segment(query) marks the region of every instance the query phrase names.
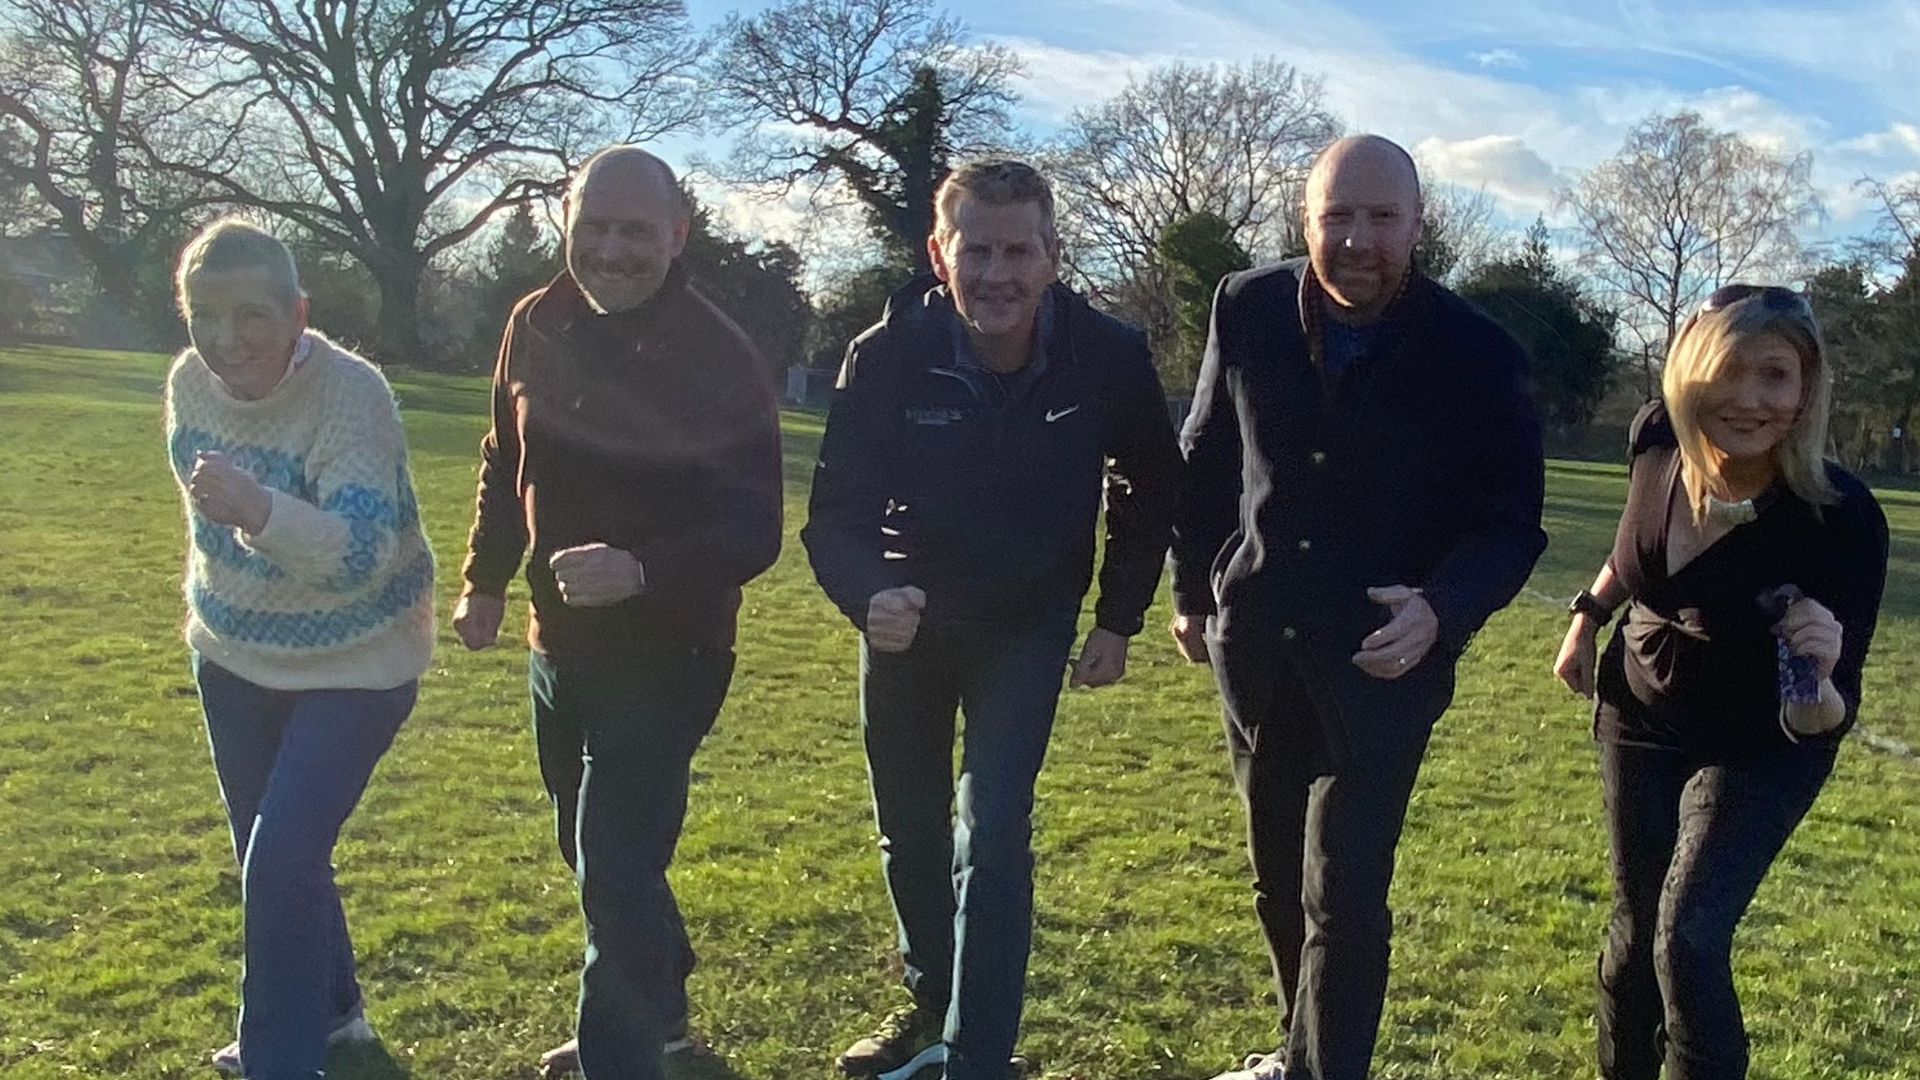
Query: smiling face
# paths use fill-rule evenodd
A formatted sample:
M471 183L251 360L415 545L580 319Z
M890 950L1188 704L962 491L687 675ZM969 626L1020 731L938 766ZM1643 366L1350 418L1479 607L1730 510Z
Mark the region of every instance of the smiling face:
M605 314L634 310L658 292L674 259L683 251L690 225L686 207L669 172L652 157L636 153L600 159L569 196L564 207L566 264L591 306Z
M307 304L303 297L288 308L273 271L265 267L243 266L223 270L201 269L186 275L184 300L189 336L200 357L236 398L251 400L261 398L273 390L285 373L307 321Z
M957 311L971 333L989 341L1026 341L1031 334L1045 290L1058 278L1057 248L1048 242L1044 210L1039 202L1022 200L995 206L962 190L954 200L947 234L929 239L929 253L935 275L948 285Z
M1695 395L1694 419L1702 435L1718 453L1734 463L1769 460L1800 417L1806 399L1803 361L1796 347L1775 333L1756 333L1737 339L1723 365Z
M1418 177L1402 151L1382 138L1364 136L1335 143L1316 164L1307 182L1304 225L1311 263L1321 285L1344 320L1359 323L1377 318L1394 298L1410 268L1412 252L1420 232L1421 216Z

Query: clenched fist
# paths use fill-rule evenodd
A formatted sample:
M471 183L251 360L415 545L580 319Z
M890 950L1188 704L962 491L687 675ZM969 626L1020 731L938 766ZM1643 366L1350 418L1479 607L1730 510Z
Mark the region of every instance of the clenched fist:
M549 566L554 572L562 600L572 607L599 607L610 606L640 594L646 585L642 565L630 552L601 543L592 543L555 551L549 559Z
M464 646L470 650L486 649L496 644L505 611L505 597L478 593L470 593L460 597L453 612L452 626Z
M888 653L904 652L913 644L927 597L922 589L912 586L903 586L881 591L870 599L866 633L870 646L877 651Z
M1210 664L1210 656L1205 638L1207 615L1176 614L1170 625L1170 632L1182 657L1191 663L1200 664Z
M186 485L187 496L196 512L217 524L239 528L250 534L257 534L264 529L271 512L271 493L249 473L234 465L225 454L215 451L203 451L198 454Z

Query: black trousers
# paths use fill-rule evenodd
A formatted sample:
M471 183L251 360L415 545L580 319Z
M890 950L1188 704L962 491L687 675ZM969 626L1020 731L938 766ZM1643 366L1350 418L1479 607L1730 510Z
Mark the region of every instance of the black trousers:
M1366 1080L1375 1044L1387 985L1392 919L1387 900L1406 809L1433 726L1452 699L1453 658L1437 650L1399 680L1376 680L1352 666L1347 656L1318 655L1278 640L1209 640L1211 662L1223 696L1231 766L1246 812L1257 912L1271 957L1285 1041L1285 1068L1289 1080Z
M662 645L629 656L585 659L530 654L529 680L542 776L555 809L557 839L563 856L575 872L588 931L577 1024L581 1068L586 1080L646 1080L662 1076L661 1048L667 1032L687 1015L685 982L696 960L666 875L685 819L693 755L716 718L730 682L735 658L731 650Z
M1834 752L1826 748L1781 743L1736 759L1716 759L1679 750L1601 743L1600 761L1609 831L1614 899L1607 940L1598 965L1599 1070L1606 1080L1655 1080L1665 1063L1666 1080L1738 1080L1748 1074L1749 1046L1730 968L1733 933L1772 863L1813 802L1834 766Z

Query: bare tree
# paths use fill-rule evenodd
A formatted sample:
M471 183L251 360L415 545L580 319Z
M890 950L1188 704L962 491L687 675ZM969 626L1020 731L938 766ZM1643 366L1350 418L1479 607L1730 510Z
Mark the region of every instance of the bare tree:
M1259 259L1299 247L1301 188L1315 155L1342 132L1325 102L1323 82L1273 58L1230 66L1178 63L1154 68L1097 108L1076 110L1046 158L1060 194L1071 272L1097 296L1146 327L1159 343L1176 333L1172 287L1158 251L1159 240L1169 226L1198 214L1211 214L1226 224L1232 242Z
M152 9L140 0L4 0L0 7L12 32L0 51L0 182L44 214L92 269L99 300L87 319L92 336L105 343L124 346L153 344L166 335L163 324L170 324L166 268L172 248L189 226L194 213L219 199L207 186L154 172L138 151L147 144L170 143L206 171L218 171L231 161L232 138L190 133L185 111L190 102L151 74L176 55L174 44L155 23Z
M1910 178L1903 182L1888 182L1864 176L1856 185L1882 205L1874 233L1869 239L1869 255L1879 260L1899 264L1911 255L1920 255L1920 178Z
M175 170L215 186L231 201L275 214L362 262L377 283L381 299L374 349L389 360L418 359L420 280L433 260L479 232L496 214L552 192L583 155L608 142L652 139L696 123L699 103L689 77L699 58L681 0L149 0L170 26L217 58L186 88L207 101L222 101L248 141L245 168L216 173L174 160L162 145L151 152Z
M926 269L925 241L933 221L932 195L954 158L1002 147L1013 95L1007 84L1020 67L1014 55L997 45L968 46L964 25L938 12L929 0L788 0L751 17L728 16L708 72L720 117L747 130L719 171L730 180L782 195L809 184L818 199L842 184L863 207L876 236L901 260Z
M1788 277L1798 272L1802 249L1795 229L1819 212L1819 202L1810 182L1811 155L1788 156L1759 147L1734 133L1714 130L1696 113L1684 111L1671 116L1649 118L1633 129L1615 157L1593 168L1562 198L1574 213L1584 236L1583 265L1613 296L1627 326L1640 340L1647 394L1652 394L1654 358L1663 354L1682 321L1713 288L1739 277Z
M1422 230L1414 251L1414 261L1421 271L1436 280L1448 282L1461 280L1503 255L1503 248L1510 246L1513 238L1503 232L1496 220L1493 201L1484 189L1470 189L1444 182L1422 185Z

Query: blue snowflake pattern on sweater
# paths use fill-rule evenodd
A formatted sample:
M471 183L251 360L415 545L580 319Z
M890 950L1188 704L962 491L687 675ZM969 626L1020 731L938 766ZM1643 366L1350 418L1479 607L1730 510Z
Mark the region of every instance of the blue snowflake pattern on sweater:
M225 601L201 584L194 587L192 601L199 618L217 635L247 644L287 648L323 648L352 643L386 626L395 616L408 611L431 586L433 566L431 554L422 554L410 566L396 573L381 590L338 609L306 612L265 611L240 607Z
M306 458L275 448L230 442L202 429L181 426L171 438L170 453L177 479L184 485L192 472L197 455L203 452L218 452L224 454L239 468L252 474L262 485L279 490L308 502L314 502L318 494L307 474Z
M347 521L349 536L341 572L326 579L322 587L337 591L348 591L361 587L378 569L382 548L391 543L395 534L413 528L418 522L418 508L405 467L400 467L396 476L397 501L389 499L384 492L358 485L344 485L327 497L321 508Z

